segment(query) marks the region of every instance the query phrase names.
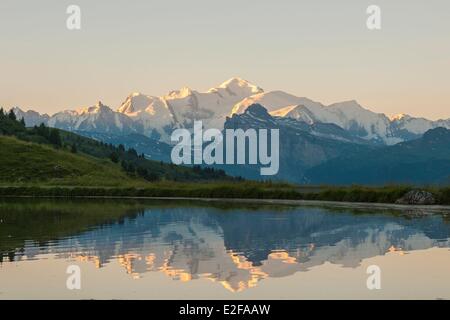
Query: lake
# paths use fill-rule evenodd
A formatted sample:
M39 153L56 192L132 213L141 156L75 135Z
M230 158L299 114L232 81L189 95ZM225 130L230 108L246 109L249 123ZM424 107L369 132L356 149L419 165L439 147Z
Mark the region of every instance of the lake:
M444 213L434 213L411 210L337 208L327 207L242 204L228 202L209 203L189 201L80 200L0 200L0 299L265 299L450 299L450 216ZM69 266L78 267L81 289L69 290L67 284ZM369 290L367 284L369 266L377 266L381 289Z

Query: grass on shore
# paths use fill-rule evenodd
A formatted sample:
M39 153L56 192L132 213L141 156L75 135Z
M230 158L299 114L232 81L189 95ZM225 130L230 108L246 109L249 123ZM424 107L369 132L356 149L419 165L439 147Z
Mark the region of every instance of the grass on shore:
M64 150L54 148L50 146L21 141L13 137L0 136L0 175L0 184L7 185L21 185L38 184L42 186L94 186L99 185L109 187L128 186L141 184L145 186L145 180L137 178L132 178L120 169L119 165L105 159L100 159L85 155L71 153Z
M311 186L299 186L291 184L278 182L232 181L177 182L165 180L149 182L136 176L132 177L122 170L119 164L103 159L97 158L84 154L73 153L45 145L21 141L13 137L0 136L0 197L15 196L48 197L174 197L272 199L309 200L379 203L393 203L414 187L408 186L365 187L361 186L341 187L323 186L319 187ZM433 192L438 204L450 205L450 187L426 187L421 189Z
M392 203L414 188L407 186L365 187L361 186L341 187L329 187L325 186L312 191L310 187L300 187L284 183L258 182L246 181L244 182L219 182L197 183L165 182L157 182L148 184L144 187L135 186L131 187L59 187L49 186L45 187L29 185L25 186L0 186L0 197L22 196L41 197L160 197L217 198L276 199L299 200L308 200L375 203ZM450 205L450 187L441 188L435 187L422 188L423 189L432 192L436 199L438 204L445 205Z

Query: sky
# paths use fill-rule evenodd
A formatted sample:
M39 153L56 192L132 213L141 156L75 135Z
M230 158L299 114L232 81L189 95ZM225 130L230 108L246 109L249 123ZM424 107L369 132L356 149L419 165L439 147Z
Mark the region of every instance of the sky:
M281 90L328 104L355 99L366 108L390 116L401 113L433 119L450 117L450 1L446 0L310 0L281 0L275 1L257 0L163 0L95 0L42 0L38 1L0 0L0 106L7 108L17 106L51 114L61 110L93 105L99 100L116 109L132 91L158 96L186 86L199 91L205 91L236 75L261 87L266 91ZM67 7L73 3L81 8L81 30L67 30ZM368 5L378 5L381 9L381 30L369 30L366 26Z

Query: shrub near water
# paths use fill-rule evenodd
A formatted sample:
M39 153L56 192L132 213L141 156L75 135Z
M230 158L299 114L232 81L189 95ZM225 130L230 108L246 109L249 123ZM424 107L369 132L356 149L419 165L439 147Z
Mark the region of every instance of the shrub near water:
M354 186L349 188L343 187L340 188L336 187L330 187L315 194L309 194L308 198L315 200L339 201L350 202L365 202L388 203L395 203L395 201L411 190L411 187L403 186L392 186L376 188Z

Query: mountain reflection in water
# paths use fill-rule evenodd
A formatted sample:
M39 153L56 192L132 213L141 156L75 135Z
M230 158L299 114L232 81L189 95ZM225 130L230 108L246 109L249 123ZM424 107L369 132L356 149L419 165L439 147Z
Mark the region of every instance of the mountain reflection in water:
M170 204L136 203L117 205L113 203L79 203L61 204L57 202L40 203L36 202L28 205L2 203L0 207L0 251L1 263L40 259L43 255L52 254L61 259L92 262L98 268L103 268L116 259L131 277L138 279L149 272L160 272L175 280L184 281L206 278L220 283L228 290L238 292L256 286L264 278L286 277L328 262L350 268L357 267L363 259L395 252L404 254L410 251L435 247L449 248L450 226L445 215L427 215L415 216L408 213L395 212L335 210L325 208L303 207L280 207L264 206L256 207L228 206L220 207L181 203ZM91 221L92 216L102 211L98 220Z

